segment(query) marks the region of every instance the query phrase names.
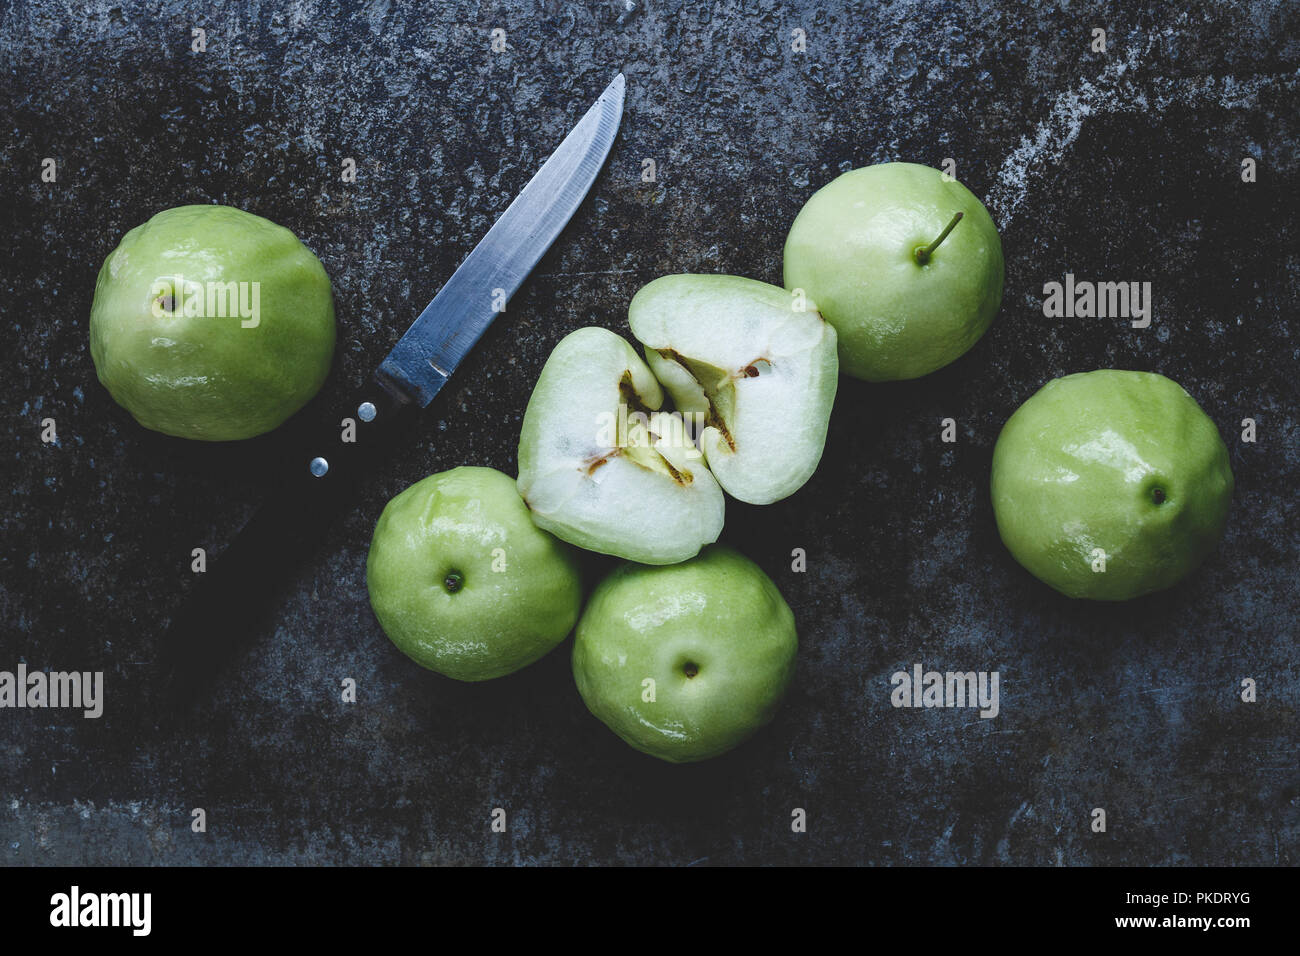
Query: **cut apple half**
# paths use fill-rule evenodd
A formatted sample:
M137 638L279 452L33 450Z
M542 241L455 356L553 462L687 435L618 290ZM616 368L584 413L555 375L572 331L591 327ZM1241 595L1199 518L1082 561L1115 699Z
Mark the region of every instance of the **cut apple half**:
M667 390L678 410L704 424L697 437L709 468L724 490L744 502L767 505L795 493L812 475L822 454L839 376L835 331L818 313L814 304L773 285L739 277L720 275L670 275L652 281L635 295L628 310L632 333L642 343L650 369Z
M661 410L664 393L647 365L625 339L601 327L579 329L562 339L545 363L524 415L518 452L519 466L518 487L538 526L577 546L647 564L673 564L687 559L718 538L724 523L725 498L679 415Z

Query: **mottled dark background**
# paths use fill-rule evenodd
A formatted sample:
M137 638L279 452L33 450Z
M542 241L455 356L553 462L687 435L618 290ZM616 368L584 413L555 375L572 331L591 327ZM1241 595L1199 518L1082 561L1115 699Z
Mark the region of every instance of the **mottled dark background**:
M0 381L10 436L4 454L0 666L106 671L107 711L97 722L67 711L0 710L0 859L7 863L744 863L1297 864L1300 851L1297 487L1297 6L1282 2L832 3L549 3L10 2L0 3L0 169L3 173ZM663 272L720 270L780 282L783 236L803 201L842 170L896 158L938 165L948 156L1000 223L1007 260L1006 296L990 333L961 361L918 382L872 386L843 380L823 464L794 498L763 509L730 504L725 536L768 570L794 607L800 627L799 675L777 721L742 749L703 766L671 767L631 751L587 713L572 684L567 645L524 672L481 687L422 672L387 643L368 609L363 566L372 526L386 499L427 473L467 463L513 471L520 418L543 359L564 333L590 323L626 332L626 303L640 285ZM586 205L396 456L310 562L292 572L260 637L185 725L153 704L160 630L186 593L191 548L219 549L264 494L277 435L225 448L190 444L144 432L97 384L86 341L95 272L126 230L170 205L220 201L290 226L322 259L333 278L341 336L335 373L302 420L332 416L618 69L630 80L623 131ZM1161 371L1185 385L1224 432L1238 484L1227 537L1203 569L1177 590L1115 607L1070 602L1032 580L999 544L986 489L992 446L1008 414L1052 376L1106 366ZM1002 672L1002 715L891 709L889 674L910 664ZM1041 286L1069 271L1081 278L1153 282L1156 319L1145 331L1117 319L1044 319ZM939 442L941 418L960 422L956 446ZM359 681L359 704L338 701L343 677ZM340 163L352 156L361 170L356 184L340 183ZM491 808L507 808L509 832L489 832ZM1107 809L1108 833L1089 832L1091 808ZM1240 442L1242 418L1258 420L1259 443ZM58 182L40 182L41 158L57 158ZM1239 701L1241 678L1258 681L1258 703ZM206 808L209 832L190 832L192 807ZM39 441L44 417L57 420L59 444ZM506 29L511 50L490 53L492 29ZM808 810L808 833L790 833L794 807ZM1258 160L1258 183L1240 181L1243 157ZM794 547L808 549L808 573L790 571ZM1090 52L1093 27L1107 29L1108 52ZM208 52L190 53L193 27L206 29ZM658 183L640 181L644 157L657 160ZM791 52L793 29L806 30L808 52Z

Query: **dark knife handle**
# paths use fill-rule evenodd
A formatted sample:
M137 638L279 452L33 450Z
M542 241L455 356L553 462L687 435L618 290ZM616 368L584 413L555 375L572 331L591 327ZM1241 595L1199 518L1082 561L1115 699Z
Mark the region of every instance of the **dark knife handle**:
M412 406L399 395L376 384L365 390L338 421L323 426L287 456L277 488L222 553L210 559L164 635L161 653L166 683L175 704L187 703L255 632L258 619L277 586L325 535L333 518L355 499L358 480L391 437Z

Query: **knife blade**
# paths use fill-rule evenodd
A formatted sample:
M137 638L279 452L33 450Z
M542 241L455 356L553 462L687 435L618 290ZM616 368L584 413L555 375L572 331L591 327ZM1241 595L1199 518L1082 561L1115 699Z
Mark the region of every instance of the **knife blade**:
M451 277L380 365L378 379L424 406L429 403L543 255L578 208L606 158L621 121L625 84L623 73L618 75Z
M160 654L171 704L187 705L195 700L201 687L256 629L256 622L277 582L324 536L333 517L353 499L359 475L407 432L417 411L430 403L581 206L611 149L621 121L626 81L620 72L401 337L338 424L327 423L300 448L289 452L279 485L222 554L213 559L167 627Z

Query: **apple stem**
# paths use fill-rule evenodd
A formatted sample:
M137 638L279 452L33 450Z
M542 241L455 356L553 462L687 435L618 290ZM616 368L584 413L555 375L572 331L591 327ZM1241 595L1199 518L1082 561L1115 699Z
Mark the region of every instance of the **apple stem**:
M915 257L918 264L925 265L935 250L946 238L963 216L963 212L957 212L952 219L937 238L927 246L915 249Z

